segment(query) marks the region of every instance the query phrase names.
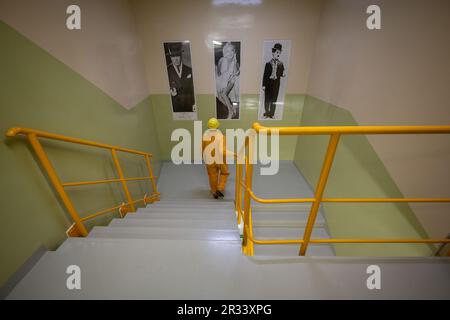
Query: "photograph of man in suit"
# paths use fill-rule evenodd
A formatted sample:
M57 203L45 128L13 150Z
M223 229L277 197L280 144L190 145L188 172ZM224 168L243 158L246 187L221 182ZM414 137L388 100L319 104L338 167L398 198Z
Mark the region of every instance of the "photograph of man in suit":
M183 55L184 51L182 42L174 42L172 43L165 43L164 46L166 54L171 59L166 59L168 64L167 69L169 81L170 91L172 102L173 112L195 112L195 101L193 81L192 69L183 62Z
M280 43L276 43L272 49L272 59L265 64L264 72L263 77L262 88L264 92L264 109L265 107L264 117L265 119L269 118L273 119L276 109L276 105L278 98L281 77L285 77L285 68L283 62L279 60L282 50L282 46Z

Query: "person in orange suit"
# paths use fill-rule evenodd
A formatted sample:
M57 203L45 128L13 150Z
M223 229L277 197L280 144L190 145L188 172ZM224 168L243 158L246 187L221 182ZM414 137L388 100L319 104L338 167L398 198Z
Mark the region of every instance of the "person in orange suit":
M220 125L219 121L215 117L208 120L208 130L204 133L202 142L203 158L205 162L208 175L211 192L215 199L223 198L227 180L229 175L228 166L226 162L226 157L233 155L234 157L234 152L226 150L226 139L218 129Z

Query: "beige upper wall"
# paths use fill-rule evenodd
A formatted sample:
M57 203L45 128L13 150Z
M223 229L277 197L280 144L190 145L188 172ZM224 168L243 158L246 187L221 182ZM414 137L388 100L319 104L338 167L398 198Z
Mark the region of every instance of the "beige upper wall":
M163 1L131 0L132 7L136 17L139 35L143 41L149 89L151 93L169 93L162 42L173 40L190 40L194 75L195 93L215 94L213 54L211 46L213 40L241 40L241 64L242 68L241 81L241 93L258 93L261 79L262 48L264 39L292 39L292 48L287 93L305 93L320 11L323 1L313 0L262 0L260 5L243 6L239 5L229 5L215 6L212 0L194 0L190 1L168 0Z
M148 91L143 63L143 57L139 41L136 35L134 20L128 1L124 0L79 0L75 1L67 0L0 0L0 18L6 23L90 81L126 108L131 108L148 96ZM71 31L66 28L66 8L72 4L80 5L82 29Z
M325 3L320 25L308 87L308 93L335 105L348 109L360 124L388 125L427 124L450 124L450 20L448 16L450 9L450 0L397 0L393 1L359 0L330 0ZM450 196L450 137L434 136L398 136L372 137L370 141L405 196ZM429 235L433 237L444 237L450 232L450 206L445 204L428 205L423 204L412 206ZM382 11L382 30L372 32L366 28L366 7L371 4L379 4Z

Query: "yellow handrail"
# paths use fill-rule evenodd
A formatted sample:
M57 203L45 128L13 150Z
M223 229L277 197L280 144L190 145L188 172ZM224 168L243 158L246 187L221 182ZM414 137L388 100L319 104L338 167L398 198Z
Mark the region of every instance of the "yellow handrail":
M61 185L65 187L74 186L79 186L86 185L99 184L117 182L121 182L122 180L120 179L110 179L106 180L96 180L92 181L76 182L72 182L64 183ZM123 180L126 181L138 181L147 180L151 178L150 176L146 177L125 178ZM156 178L156 176L153 177Z
M102 148L112 150L110 149L114 149L118 151L151 157L152 155L149 153L144 152L120 147L101 143L96 142L87 140L69 137L61 135L38 130L34 129L26 128L15 127L8 130L6 134L7 137L14 137L19 134L29 135L34 134L39 137L68 142L78 144L86 145L94 147Z
M416 203L431 202L439 203L440 202L450 202L450 198L322 198L321 202L334 203L383 203L412 202ZM253 191L249 189L248 191L252 199L260 203L311 203L315 201L315 198L290 198L268 199L261 198L255 195ZM240 184L242 188L246 189L245 184L241 182Z
M258 123L253 123L253 129L258 133L262 130L267 130L268 134L275 130L280 135L318 135L347 134L443 134L450 133L450 126L322 126L294 127L267 127L263 126Z
M275 133L281 135L330 135L330 138L315 193L313 198L264 199L256 196L252 190L252 179L253 163L250 158L254 152L250 150L252 146L247 137L244 146L239 152L244 153L245 163L245 178L242 178L242 164L236 164L236 180L235 203L239 223L243 217L244 225L243 248L244 254L253 255L253 244L263 245L294 244L301 245L299 255L305 256L309 243L319 244L324 243L450 243L450 239L310 239L318 212L321 203L408 203L412 202L423 203L450 203L450 198L324 198L323 196L336 151L341 135L354 134L450 134L450 126L340 126L318 127L265 127L255 122L252 128L257 132L263 131L268 134ZM312 203L303 238L297 239L258 240L253 237L253 227L251 213L251 199L261 203ZM241 202L242 189L244 193L244 208L242 213Z
M16 127L8 130L6 136L11 138L21 134L26 136L48 176L53 186L56 190L72 219L74 223L68 231L68 235L75 236L87 236L88 232L84 224L85 221L95 218L104 214L118 210L122 216L128 212L134 212L136 203L142 202L145 204L159 200L159 195L150 161L152 154L145 152L135 150L96 142L87 140L70 137L33 129ZM83 145L110 150L113 161L119 178L113 179L100 180L77 182L70 182L62 183L59 178L40 142L38 138L42 138ZM100 184L103 183L121 183L127 201L119 205L99 211L82 218L81 219L65 190L66 187ZM117 151L139 155L144 157L148 171L148 176L141 177L125 178L117 155ZM141 199L133 201L127 185L127 181L141 181L143 180L150 180L152 185L152 193L150 197L146 195Z

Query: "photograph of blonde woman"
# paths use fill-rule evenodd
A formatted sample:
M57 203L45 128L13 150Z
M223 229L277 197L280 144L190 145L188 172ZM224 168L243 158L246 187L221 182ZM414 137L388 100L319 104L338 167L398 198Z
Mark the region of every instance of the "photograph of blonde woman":
M214 48L216 93L216 110L218 119L239 119L240 95L239 90L240 68L240 42L233 42L227 41L221 42L217 41L213 41Z

